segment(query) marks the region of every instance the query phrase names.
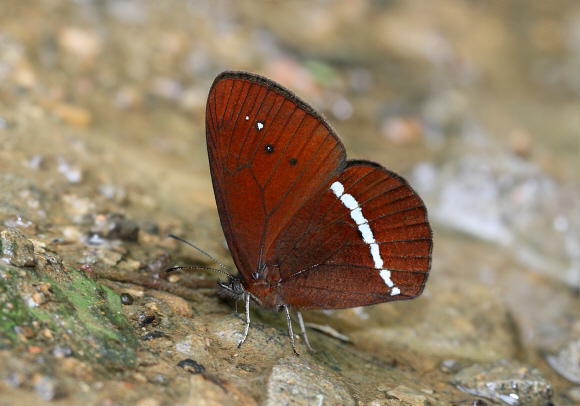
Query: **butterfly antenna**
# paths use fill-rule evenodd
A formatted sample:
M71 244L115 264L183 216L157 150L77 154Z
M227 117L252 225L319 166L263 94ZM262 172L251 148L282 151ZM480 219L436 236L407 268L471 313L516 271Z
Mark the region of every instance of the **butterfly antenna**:
M213 271L231 276L232 275L227 272L222 271L224 270L219 269L206 267L190 266L175 266L177 267L172 267L165 270L165 273L167 273L183 269L195 269L208 270Z
M217 269L213 268L195 267L177 267L169 268L166 272L174 271L175 270L188 268L191 269L203 269L216 271L227 275L232 276L226 267L216 259L198 247L191 243L179 237L172 234L168 234L165 236L175 239L188 245L192 247L197 250L211 259L216 263L223 268L224 271Z

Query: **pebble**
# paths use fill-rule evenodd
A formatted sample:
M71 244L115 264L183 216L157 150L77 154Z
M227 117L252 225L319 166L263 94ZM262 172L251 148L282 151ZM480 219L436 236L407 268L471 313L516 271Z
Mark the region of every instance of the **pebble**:
M58 359L61 359L72 356L72 351L71 347L56 345L52 351L53 356Z
M121 303L124 305L132 305L134 302L134 298L128 293L123 293L120 295Z
M76 242L80 241L83 234L82 233L77 227L73 226L66 226L62 229L61 233L63 238L65 242Z
M90 278L95 279L97 278L97 273L95 269L92 264L85 264L81 266L80 269L84 271Z
M35 392L45 401L51 401L65 396L66 394L62 385L59 381L53 378L42 375L33 377L34 387Z
M143 327L154 322L152 321L155 321L155 316L156 315L147 313L143 312L145 313L140 313L138 316L139 325L142 327Z
M155 398L143 398L136 403L135 406L159 406L162 404L161 401Z
M442 372L449 373L456 373L460 371L460 370L464 368L464 365L458 361L453 359L448 359L442 361L439 367Z
M86 362L82 361L77 358L68 356L70 357L63 358L60 364L63 372L83 380L89 381L93 379L93 370L90 364Z
M197 374L204 373L206 369L204 366L189 358L182 360L177 363L177 366L182 368L188 372L192 374Z
M99 258L104 265L112 267L117 265L122 258L122 255L116 252L109 250L98 250L97 253L98 258Z
M427 400L426 396L420 394L414 391L407 387L401 385L393 389L388 391L387 394L401 401L404 405L415 406L427 406Z
M69 163L63 158L59 156L57 159L57 171L65 177L69 183L74 184L81 182L82 178L82 170L79 168L74 166Z
M25 236L23 232L15 228L8 228L0 233L0 252L3 261L18 267L25 267L34 266L36 262L34 256L34 244Z
M176 295L164 292L152 290L149 293L150 296L163 300L169 307L172 311L182 316L187 317L193 317L193 311L189 303L184 299Z
M133 259L128 258L126 259L121 261L118 265L119 269L123 271L132 272L138 270L141 266L141 262Z
M63 259L58 255L53 255L41 254L35 256L36 266L36 271L46 274L56 274L60 273L64 271Z
M101 40L96 33L87 29L83 29L74 27L64 27L59 33L58 38L58 42L61 47L68 52L81 59L88 60L93 60L100 53L102 46Z

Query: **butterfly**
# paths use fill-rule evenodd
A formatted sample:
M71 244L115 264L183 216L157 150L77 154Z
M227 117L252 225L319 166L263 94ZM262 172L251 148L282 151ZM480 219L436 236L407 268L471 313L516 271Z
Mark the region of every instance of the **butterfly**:
M239 71L225 71L217 76L209 92L206 110L206 138L212 182L221 223L229 249L239 273L219 282L220 292L245 303L246 327L239 346L247 339L250 322L250 301L265 309L285 312L293 351L297 355L289 309L296 309L305 344L311 350L300 309L340 309L414 298L422 293L430 270L433 242L425 204L404 178L374 162L363 160L347 160L345 147L325 119L308 104L280 85L260 75Z

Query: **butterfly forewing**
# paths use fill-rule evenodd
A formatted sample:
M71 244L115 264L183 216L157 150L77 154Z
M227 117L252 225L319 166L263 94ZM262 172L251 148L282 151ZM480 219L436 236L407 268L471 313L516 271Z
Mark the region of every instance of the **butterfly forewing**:
M273 82L256 75L240 72L225 72L217 77L210 91L206 113L206 130L211 173L218 209L228 244L236 265L246 281L250 280L253 273L262 269L266 254L276 238L305 203L331 180L340 174L345 165L346 154L343 146L330 128L314 110L289 92Z
M286 302L296 307L329 308L351 307L387 301L414 298L422 292L430 266L432 245L431 230L428 223L426 210L421 200L403 178L373 163L362 161L349 161L348 166L341 175L331 181L323 192L311 198L295 216L288 228L280 234L275 248L268 252L268 262L278 266L280 274L280 292Z

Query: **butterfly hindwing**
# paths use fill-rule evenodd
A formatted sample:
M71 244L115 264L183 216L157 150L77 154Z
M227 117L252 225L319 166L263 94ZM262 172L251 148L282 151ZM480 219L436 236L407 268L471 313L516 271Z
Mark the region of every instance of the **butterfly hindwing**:
M279 235L276 246L268 252L268 262L278 267L280 273L279 290L285 302L296 307L325 308L343 308L417 297L422 292L430 266L432 246L432 238L425 207L422 201L404 179L377 164L364 161L348 161L347 168L337 177L329 182L322 191L312 197L294 217L289 226Z

